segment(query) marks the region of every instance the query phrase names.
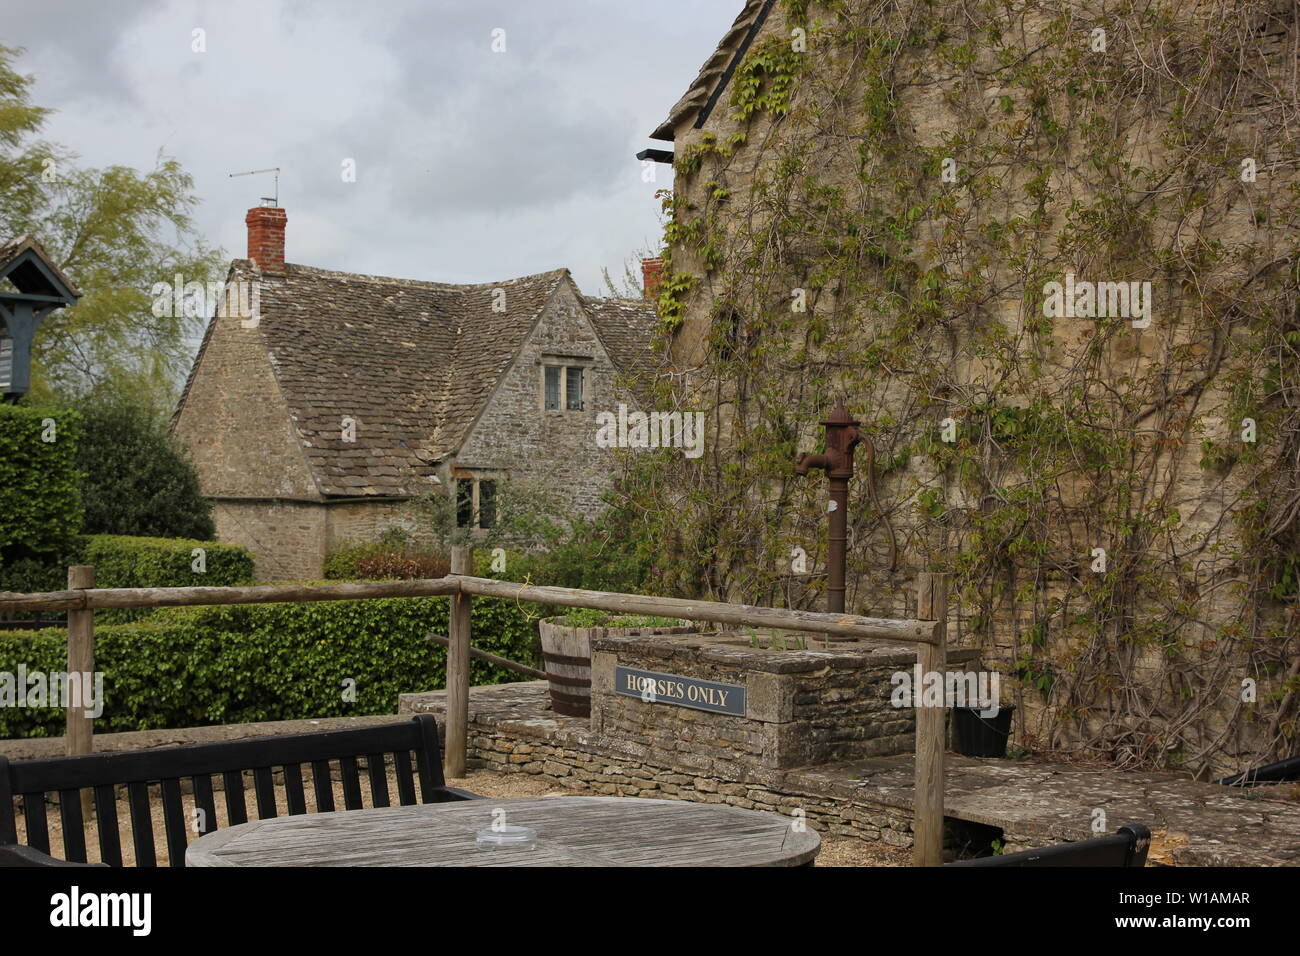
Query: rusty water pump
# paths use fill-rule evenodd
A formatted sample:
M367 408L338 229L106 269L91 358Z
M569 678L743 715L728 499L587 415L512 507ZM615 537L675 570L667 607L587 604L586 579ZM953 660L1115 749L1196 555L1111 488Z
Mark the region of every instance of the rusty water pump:
M828 418L820 423L825 427L825 454L799 454L794 473L806 476L812 468L824 469L828 474L830 495L829 514L827 611L831 613L843 613L845 609L848 483L854 474L853 459L855 447L863 440L858 421L851 418L844 404L839 404Z

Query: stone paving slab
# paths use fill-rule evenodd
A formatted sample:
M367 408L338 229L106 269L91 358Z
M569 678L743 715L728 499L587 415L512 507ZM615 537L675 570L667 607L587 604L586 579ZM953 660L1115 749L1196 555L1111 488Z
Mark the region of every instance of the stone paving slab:
M1153 830L1152 862L1186 866L1300 866L1300 801L1295 783L1240 789L1195 781L1172 773L1120 771L1101 767L1022 760L972 759L949 753L945 781L945 814L949 817L1002 829L1005 843L1037 846L1091 837L1094 809L1105 812L1104 833L1127 823L1143 823ZM470 688L471 725L492 732L529 737L615 759L647 760L646 747L591 732L585 719L556 716L550 709L545 681ZM668 769L689 773L714 772L780 789L864 801L912 812L914 757L907 755L848 761L797 770L736 773L735 768L700 767L686 753L675 758L691 764ZM443 693L403 695L398 713L443 712Z

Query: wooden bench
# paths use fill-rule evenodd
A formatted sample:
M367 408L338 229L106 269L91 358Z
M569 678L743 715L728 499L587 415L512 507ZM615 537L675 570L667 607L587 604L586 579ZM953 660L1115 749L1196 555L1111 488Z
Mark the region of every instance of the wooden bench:
M975 867L1145 867L1150 841L1150 831L1146 826L1134 824L1121 827L1114 835L1014 853L953 862L946 866Z
M332 762L338 763L346 811L364 808L358 758L364 759L372 803L374 807L391 807L386 757L391 755L396 776L398 804L408 806L418 803L414 779L418 776L422 804L478 799L478 795L445 786L437 725L432 715L417 715L413 720L382 726L133 751L12 762L0 755L0 866L17 866L86 864L87 854L80 790L93 789L96 828L101 859L108 865L123 866L116 790L125 786L136 866L157 866L149 786L159 785L169 865L182 867L190 835L200 836L218 829L212 777L220 775L225 795L227 826L248 822L244 774L251 771L257 820L277 817L275 770L279 768L288 815L308 813L302 767L310 764L316 812L335 811ZM57 793L66 861L51 857L45 795ZM194 810L186 815L182 799L182 778L191 780ZM18 845L16 825L20 798L28 845Z

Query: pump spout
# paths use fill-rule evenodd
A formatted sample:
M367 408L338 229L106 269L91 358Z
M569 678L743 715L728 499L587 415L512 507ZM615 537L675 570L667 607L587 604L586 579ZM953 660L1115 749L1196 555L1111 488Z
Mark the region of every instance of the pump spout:
M796 461L795 474L802 476L807 476L811 467L830 471L836 464L828 454L815 454L801 453Z

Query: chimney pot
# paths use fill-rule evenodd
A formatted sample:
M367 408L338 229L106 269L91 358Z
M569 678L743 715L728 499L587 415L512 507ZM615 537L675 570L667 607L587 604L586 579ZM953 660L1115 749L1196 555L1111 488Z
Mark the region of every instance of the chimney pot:
M261 271L283 272L285 265L285 232L287 217L285 210L279 207L259 206L248 210L246 217L248 240L248 258L256 262Z
M643 295L645 299L653 301L657 299L659 286L661 282L664 261L662 257L655 257L642 259L643 281Z

